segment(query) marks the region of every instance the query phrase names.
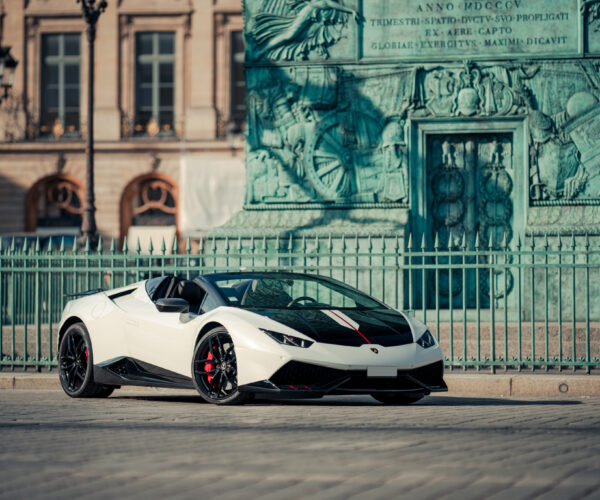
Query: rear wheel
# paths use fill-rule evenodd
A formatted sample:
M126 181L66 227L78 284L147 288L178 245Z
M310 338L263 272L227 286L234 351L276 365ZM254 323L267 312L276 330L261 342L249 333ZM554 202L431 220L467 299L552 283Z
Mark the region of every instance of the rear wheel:
M372 397L378 401L387 405L408 405L416 402L420 400L425 396L421 395L411 395L411 396L403 394L371 394Z
M93 379L93 355L91 343L88 333L83 323L76 323L69 327L60 342L58 355L59 367L59 376L62 388L67 395L74 398L108 397L113 392L114 387L96 384Z
M239 392L237 382L237 363L233 341L225 328L217 327L204 335L198 343L195 349L192 363L193 383L202 398L208 402L215 404L241 404L249 398L246 394Z

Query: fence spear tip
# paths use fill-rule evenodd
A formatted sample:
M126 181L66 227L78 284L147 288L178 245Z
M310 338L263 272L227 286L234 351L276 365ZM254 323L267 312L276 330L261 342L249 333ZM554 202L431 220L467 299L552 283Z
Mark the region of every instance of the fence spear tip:
M128 252L128 248L127 237L126 234L123 239L123 242L122 253L124 253L124 254Z
M112 237L111 240L110 247L110 251L111 253L115 253L116 249L116 245L114 237Z
M492 249L494 245L493 232L490 231L488 246L489 249Z

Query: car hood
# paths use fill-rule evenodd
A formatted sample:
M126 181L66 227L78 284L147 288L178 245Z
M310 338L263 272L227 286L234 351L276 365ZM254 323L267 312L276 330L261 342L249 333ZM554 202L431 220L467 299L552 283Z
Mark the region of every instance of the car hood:
M383 308L363 310L351 309L313 309L309 308L293 309L280 309L252 308L248 310L283 324L300 332L317 342L348 346L358 346L369 343L388 347L409 344L414 342L411 326L403 315L395 311Z

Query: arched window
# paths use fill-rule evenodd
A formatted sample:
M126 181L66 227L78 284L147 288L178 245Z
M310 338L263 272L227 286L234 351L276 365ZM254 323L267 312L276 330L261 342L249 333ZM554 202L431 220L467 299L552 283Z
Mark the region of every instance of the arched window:
M81 183L70 176L60 174L42 178L31 187L26 196L26 231L63 232L78 232L81 225L84 189Z
M169 250L177 231L177 186L172 180L165 176L158 174L148 174L135 179L125 188L121 201L121 237L127 236L132 246L139 236L144 251L146 249L151 236L154 248L159 249L163 236Z

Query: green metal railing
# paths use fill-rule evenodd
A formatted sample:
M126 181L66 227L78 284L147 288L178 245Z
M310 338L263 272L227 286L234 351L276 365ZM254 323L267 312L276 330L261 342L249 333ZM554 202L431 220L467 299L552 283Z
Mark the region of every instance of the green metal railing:
M173 273L192 278L197 274L236 270L290 270L330 276L354 286L396 308L405 310L427 324L443 346L447 369L498 370L583 370L589 373L600 365L600 249L591 246L589 237L546 237L516 242L513 246L467 242L464 237L450 245L416 243L410 235L354 237L314 237L213 239L201 242L193 252L190 242L181 250L176 243L169 253L164 245L146 255L141 254L139 245L131 252L126 243L117 251L114 240L104 252L101 241L97 250L61 247L53 252L52 240L45 249L38 244L31 248L0 248L0 368L50 368L56 366L56 342L61 312L67 300L65 294L96 288L110 289L162 274Z

